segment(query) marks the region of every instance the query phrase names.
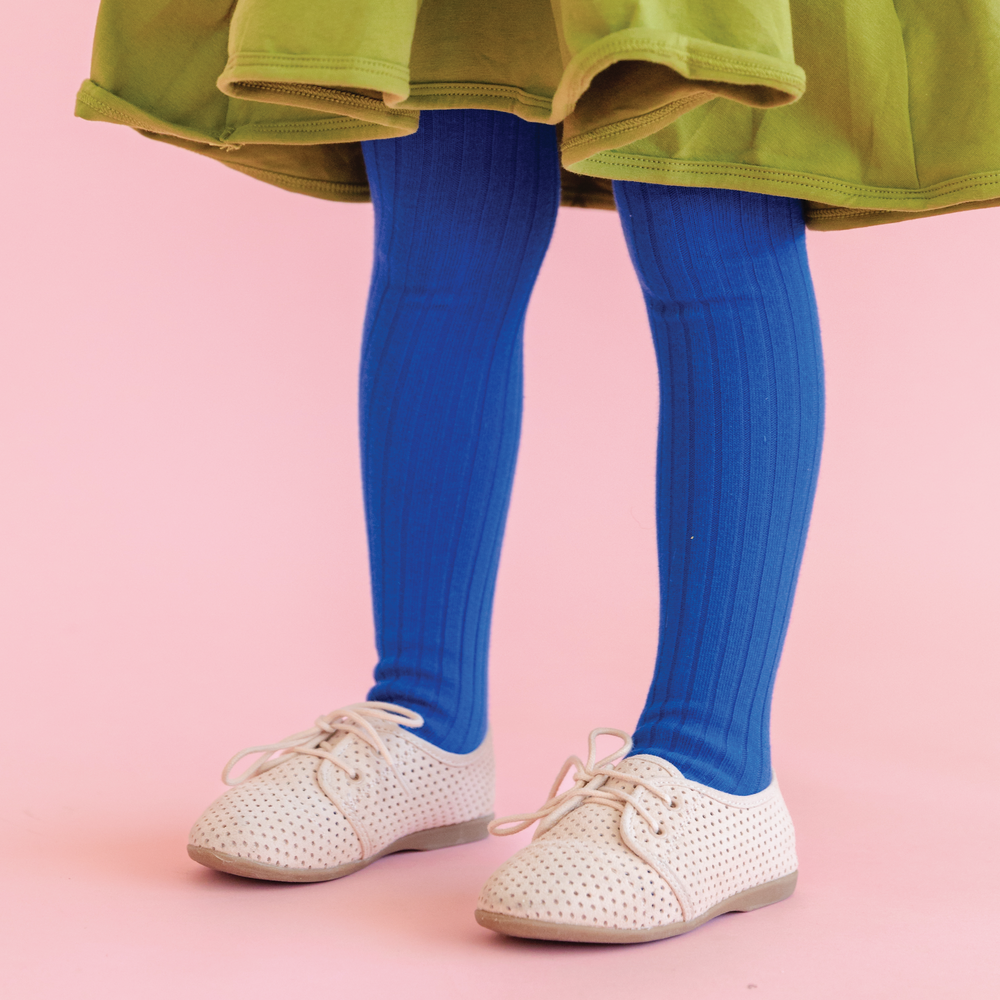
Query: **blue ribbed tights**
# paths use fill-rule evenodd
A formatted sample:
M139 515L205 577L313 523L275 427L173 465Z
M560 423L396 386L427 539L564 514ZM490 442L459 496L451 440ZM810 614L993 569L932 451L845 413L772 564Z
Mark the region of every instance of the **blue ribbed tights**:
M412 707L427 719L419 735L448 750L465 753L479 744L486 729L489 628L498 561L516 459L522 399L522 331L527 302L551 236L558 204L559 172L554 129L497 111L422 112L419 131L410 137L363 143L376 216L376 250L361 364L361 436L378 658L371 698ZM661 409L657 462L657 530L661 583L660 641L653 682L635 733L635 751L665 756L688 777L734 794L751 794L770 782L769 705L809 519L822 431L822 369L816 313L805 252L801 206L796 200L719 190L615 182L615 192L627 242L646 299L660 373Z

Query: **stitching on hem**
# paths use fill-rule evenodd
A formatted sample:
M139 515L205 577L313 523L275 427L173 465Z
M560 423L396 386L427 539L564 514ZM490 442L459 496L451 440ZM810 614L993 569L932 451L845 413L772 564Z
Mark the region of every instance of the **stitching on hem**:
M264 81L231 81L229 87L238 88L257 89L296 96L312 96L336 104L352 107L383 111L387 114L414 118L417 112L405 109L399 110L387 107L384 103L359 95L353 95L335 88L309 84L281 84Z
M865 216L873 214L891 214L893 210L885 209L867 209L832 207L818 209L808 209L808 215L812 218L848 218Z
M257 65L273 63L302 63L320 65L334 65L339 67L361 65L372 67L382 67L403 73L405 67L364 57L342 56L319 56L304 54L270 53L240 53L231 57L229 61L230 66L245 65Z
M119 111L115 108L88 94L77 94L78 99L94 110L112 117L114 121L137 129L159 135L168 135L220 149L225 152L235 151L247 144L253 144L253 140L227 141L234 134L238 133L244 126L229 131L225 139L201 135L195 138L177 131L165 130L161 127L150 127L158 124L154 119L143 120ZM380 127L376 124L353 118L346 117L342 120L335 120L312 122L261 124L250 126L254 131L269 133L296 132L319 132L333 130L355 129L366 126ZM409 116L414 116L415 112L408 112ZM385 124L385 128L393 127Z
M149 129L150 121L144 121L126 113L121 112L116 108L88 94L78 94L77 99L99 113L105 114L117 121L135 128Z
M411 96L426 96L477 95L482 94L516 98L521 103L534 107L551 108L551 100L524 91L519 88L500 85L453 83L438 83L434 84L411 84L410 92Z
M563 143L562 149L567 151L604 138L633 131L647 124L654 123L658 120L669 116L676 111L680 111L692 103L706 103L703 98L704 92L677 99L677 100L645 114L604 126L577 136Z
M231 57L227 64L225 72L242 67L302 65L336 69L354 68L358 69L379 70L407 83L409 82L409 71L407 67L362 57L341 57L298 55L275 53L241 53Z
M935 194L946 194L981 184L1000 183L1000 172L989 172L942 183L921 189L878 189L775 168L753 167L746 165L721 165L674 161L659 161L651 157L609 151L594 155L598 163L614 160L624 165L638 165L650 170L659 170L665 172L687 172L722 175L735 174L783 178L806 187L820 187L852 193L875 199L898 200L903 192L910 197L931 197Z
M345 130L366 127L393 129L393 125L383 125L345 116L341 119L325 122L281 123L270 125L257 124L252 126L241 126L234 130L233 135L237 134L245 128L258 132L277 133L295 132L299 131L313 133L331 130ZM254 140L240 139L241 144L252 144Z
M547 109L551 109L551 101L512 87L464 84L452 85L428 85L411 86L411 96L445 96L480 95L512 98L527 106Z

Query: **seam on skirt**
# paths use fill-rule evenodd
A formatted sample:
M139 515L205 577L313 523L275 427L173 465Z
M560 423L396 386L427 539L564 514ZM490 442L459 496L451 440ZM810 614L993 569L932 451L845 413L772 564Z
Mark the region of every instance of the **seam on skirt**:
M645 169L667 173L685 173L715 175L739 175L777 178L797 183L804 187L827 189L844 193L853 193L868 199L889 201L909 197L932 197L937 194L945 195L984 184L1000 183L1000 171L975 174L919 189L894 189L871 187L778 168L756 167L740 164L717 164L688 161L667 160L635 154L628 154L606 151L595 155L589 160L598 164L640 166Z

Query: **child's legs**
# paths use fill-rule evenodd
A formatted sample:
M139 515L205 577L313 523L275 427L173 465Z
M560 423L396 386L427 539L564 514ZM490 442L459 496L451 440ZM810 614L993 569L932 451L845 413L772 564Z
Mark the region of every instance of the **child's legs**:
M522 398L522 328L528 300L550 239L560 196L555 129L492 111L424 111L416 135L362 144L376 212L375 262L362 351L360 412L364 487L379 660L369 698L405 705L427 719L420 736L452 752L469 752L480 743L486 728L486 668L494 587L518 444Z
M661 587L660 643L653 681L635 736L635 750L667 757L688 777L735 794L754 793L770 783L769 712L774 675L784 639L812 504L821 444L823 396L819 330L806 255L800 202L794 200L729 191L615 182L615 192L629 248L645 294L660 370L661 406L657 470L657 522Z

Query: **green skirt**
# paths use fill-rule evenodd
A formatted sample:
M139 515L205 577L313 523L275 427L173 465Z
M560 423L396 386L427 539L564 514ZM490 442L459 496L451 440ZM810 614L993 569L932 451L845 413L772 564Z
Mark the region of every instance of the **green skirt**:
M559 127L565 204L612 208L611 180L736 189L803 199L811 229L839 229L1000 204L1000 0L310 0L102 0L91 75L78 94L78 116L128 125L151 137L179 145L285 189L334 200L361 201L370 197L359 142L414 133L421 109L490 108Z

